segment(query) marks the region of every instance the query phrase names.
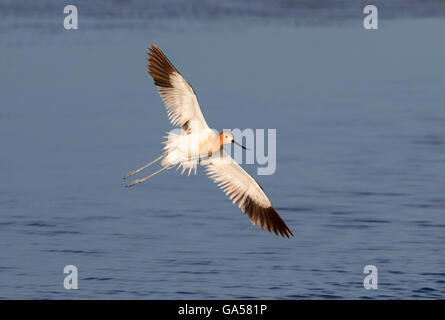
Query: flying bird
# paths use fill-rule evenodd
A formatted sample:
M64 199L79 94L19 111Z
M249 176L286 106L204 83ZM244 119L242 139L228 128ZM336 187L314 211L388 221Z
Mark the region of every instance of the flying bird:
M223 146L233 143L247 149L235 141L231 132L223 131L218 134L209 128L199 105L195 91L160 49L154 43L148 50L148 74L152 77L160 95L166 107L168 116L172 125L182 127L181 134L169 133L165 145L162 155L138 169L125 174L124 180L161 160L161 169L143 178L135 180L125 186L130 187L140 183L165 170L175 167L182 168L182 173L188 169L188 175L192 170L196 175L197 165L205 166L208 175L250 219L253 224L281 236L289 238L293 234L278 213L261 187L228 153L224 151Z

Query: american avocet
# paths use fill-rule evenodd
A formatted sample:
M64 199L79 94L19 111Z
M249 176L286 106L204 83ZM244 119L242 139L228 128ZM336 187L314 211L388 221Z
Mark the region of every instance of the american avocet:
M162 159L161 164L161 169L143 178L136 180L125 186L129 187L145 181L159 172L173 167L182 168L182 174L187 169L196 173L197 164L205 166L207 173L230 198L234 204L238 204L242 211L247 214L254 225L258 225L262 228L288 238L294 235L279 215L259 184L222 149L224 145L234 143L243 146L234 141L233 135L229 132L224 131L217 134L209 128L202 113L194 90L164 54L155 44L148 51L148 73L152 77L160 95L165 104L169 118L173 125L182 127L181 134L169 133L162 155L144 166L125 175L125 179L139 172L158 161Z

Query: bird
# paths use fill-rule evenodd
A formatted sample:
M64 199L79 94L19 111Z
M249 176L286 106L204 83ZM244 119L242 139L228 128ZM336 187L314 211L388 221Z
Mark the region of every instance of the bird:
M207 174L225 193L250 219L254 226L258 226L285 238L294 237L293 233L282 219L258 182L241 167L224 149L224 145L236 144L246 149L243 145L236 142L232 133L228 131L224 131L217 133L209 127L204 117L197 98L196 92L156 44L152 44L147 50L148 60L147 70L152 79L165 106L171 124L178 127L179 133L169 132L164 143L163 153L159 157L143 166L126 174L124 180L134 175L161 160L161 169L141 179L137 179L125 186L131 187L145 181L164 170L175 167L182 168L181 175L188 169L189 176L192 171L196 174L198 164L203 166Z

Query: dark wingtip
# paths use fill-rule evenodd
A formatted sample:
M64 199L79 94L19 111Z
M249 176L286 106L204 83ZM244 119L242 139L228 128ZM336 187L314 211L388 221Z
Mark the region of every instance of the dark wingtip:
M170 75L175 72L179 73L175 67L156 44L152 44L148 49L147 56L148 54L148 64L147 66L149 75L152 77L156 86L161 87L171 88Z
M242 209L249 217L254 224L259 225L262 229L266 229L270 232L274 233L278 236L280 235L284 238L289 238L294 237L294 235L273 206L265 208L259 205L249 197L246 197L242 205Z

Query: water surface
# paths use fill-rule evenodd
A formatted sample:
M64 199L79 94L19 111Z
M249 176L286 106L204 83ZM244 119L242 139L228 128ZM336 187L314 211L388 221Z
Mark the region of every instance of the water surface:
M172 16L162 8L159 20L147 22L144 10L129 6L127 18L116 16L114 8L101 14L79 7L87 15L76 32L62 29L61 9L49 1L40 14L9 2L0 34L0 298L93 299L225 299L248 298L285 299L342 299L445 298L445 104L445 53L443 9L438 2L412 2L411 10L382 11L379 31L365 31L362 26L362 14L355 16L349 2L342 2L346 18L333 15L335 5L319 8L301 7L314 18L303 19L281 10L263 10L267 15L251 14L252 4L246 0L239 9L231 2L234 13L215 16L209 8L198 20L196 14ZM145 70L145 50L152 42L160 45L195 88L208 123L215 128L277 128L277 170L274 175L256 177L296 236L292 240L282 239L252 226L247 219L199 169L197 176L186 177L171 169L132 189L123 189L122 174L160 155L162 136L171 129L161 102ZM79 268L79 290L69 292L63 288L63 266L72 264ZM363 289L363 268L370 263L379 269L379 289L371 291ZM246 169L255 175L256 165L246 165ZM328 24L323 16L332 17Z

